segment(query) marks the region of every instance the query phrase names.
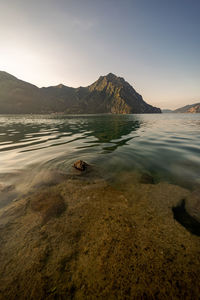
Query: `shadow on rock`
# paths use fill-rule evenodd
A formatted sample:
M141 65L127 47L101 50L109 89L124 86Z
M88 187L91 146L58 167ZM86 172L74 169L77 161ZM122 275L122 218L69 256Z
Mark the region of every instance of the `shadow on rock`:
M175 219L191 233L195 235L200 236L200 222L199 222L194 218L190 215L188 214L185 208L185 199L183 199L180 205L172 208L173 213L174 215L174 219Z
M51 193L47 191L48 192L43 192L38 195L34 196L31 202L31 208L35 211L40 213L42 217L42 223L43 225L48 222L51 218L59 217L66 209L66 205L63 199L60 195L55 193Z

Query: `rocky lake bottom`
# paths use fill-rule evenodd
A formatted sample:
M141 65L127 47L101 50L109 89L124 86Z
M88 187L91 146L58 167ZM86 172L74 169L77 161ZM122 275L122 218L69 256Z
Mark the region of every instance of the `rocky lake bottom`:
M176 135L172 132L172 126L177 120L170 120L169 116L165 117L141 116L102 116L96 117L97 127L88 126L93 116L68 118L65 122L61 117L47 119L35 117L22 122L18 117L7 117L6 129L7 133L1 141L2 158L0 180L0 299L198 299L200 292L199 276L200 264L200 213L199 158L198 125L200 121L199 117L180 117ZM73 168L73 163L78 159L84 159L89 165L85 171L81 172ZM65 127L65 132L56 130L56 124L70 123L70 127ZM51 123L53 133L44 132L44 128L39 132L37 126L42 127L45 123L46 129ZM181 143L174 143L178 136ZM162 131L163 139L158 141ZM183 128L185 133L180 136ZM124 130L129 127L129 133Z

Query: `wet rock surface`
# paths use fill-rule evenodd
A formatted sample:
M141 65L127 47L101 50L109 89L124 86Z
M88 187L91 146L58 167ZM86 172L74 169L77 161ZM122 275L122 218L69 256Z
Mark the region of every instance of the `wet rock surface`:
M85 162L81 160L79 160L75 162L73 166L74 166L74 168L80 171L85 171L89 165Z

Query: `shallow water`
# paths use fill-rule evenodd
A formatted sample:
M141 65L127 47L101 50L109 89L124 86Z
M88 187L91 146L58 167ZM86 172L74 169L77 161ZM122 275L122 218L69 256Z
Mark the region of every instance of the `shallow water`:
M200 212L199 198L200 176L200 142L199 135L200 115L174 115L102 115L68 116L0 116L0 223L1 235L0 284L0 298L5 299L28 298L31 294L33 299L73 298L78 299L136 298L183 299L197 299L200 291L198 277L200 266L199 254ZM76 159L83 159L91 165L86 172L82 173L71 167Z
M0 184L15 184L15 180L31 180L31 176L45 170L58 170L68 174L74 161L81 159L93 165L103 178L112 182L120 182L124 174L147 172L153 176L156 182L166 181L191 188L200 184L200 114L148 114L144 115L73 115L68 116L54 115L0 115Z

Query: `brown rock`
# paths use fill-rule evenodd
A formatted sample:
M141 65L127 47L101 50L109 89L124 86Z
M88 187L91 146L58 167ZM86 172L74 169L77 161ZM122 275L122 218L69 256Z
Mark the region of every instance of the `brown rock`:
M74 163L74 168L75 168L80 171L85 171L87 169L88 165L87 163L81 160L79 160Z

